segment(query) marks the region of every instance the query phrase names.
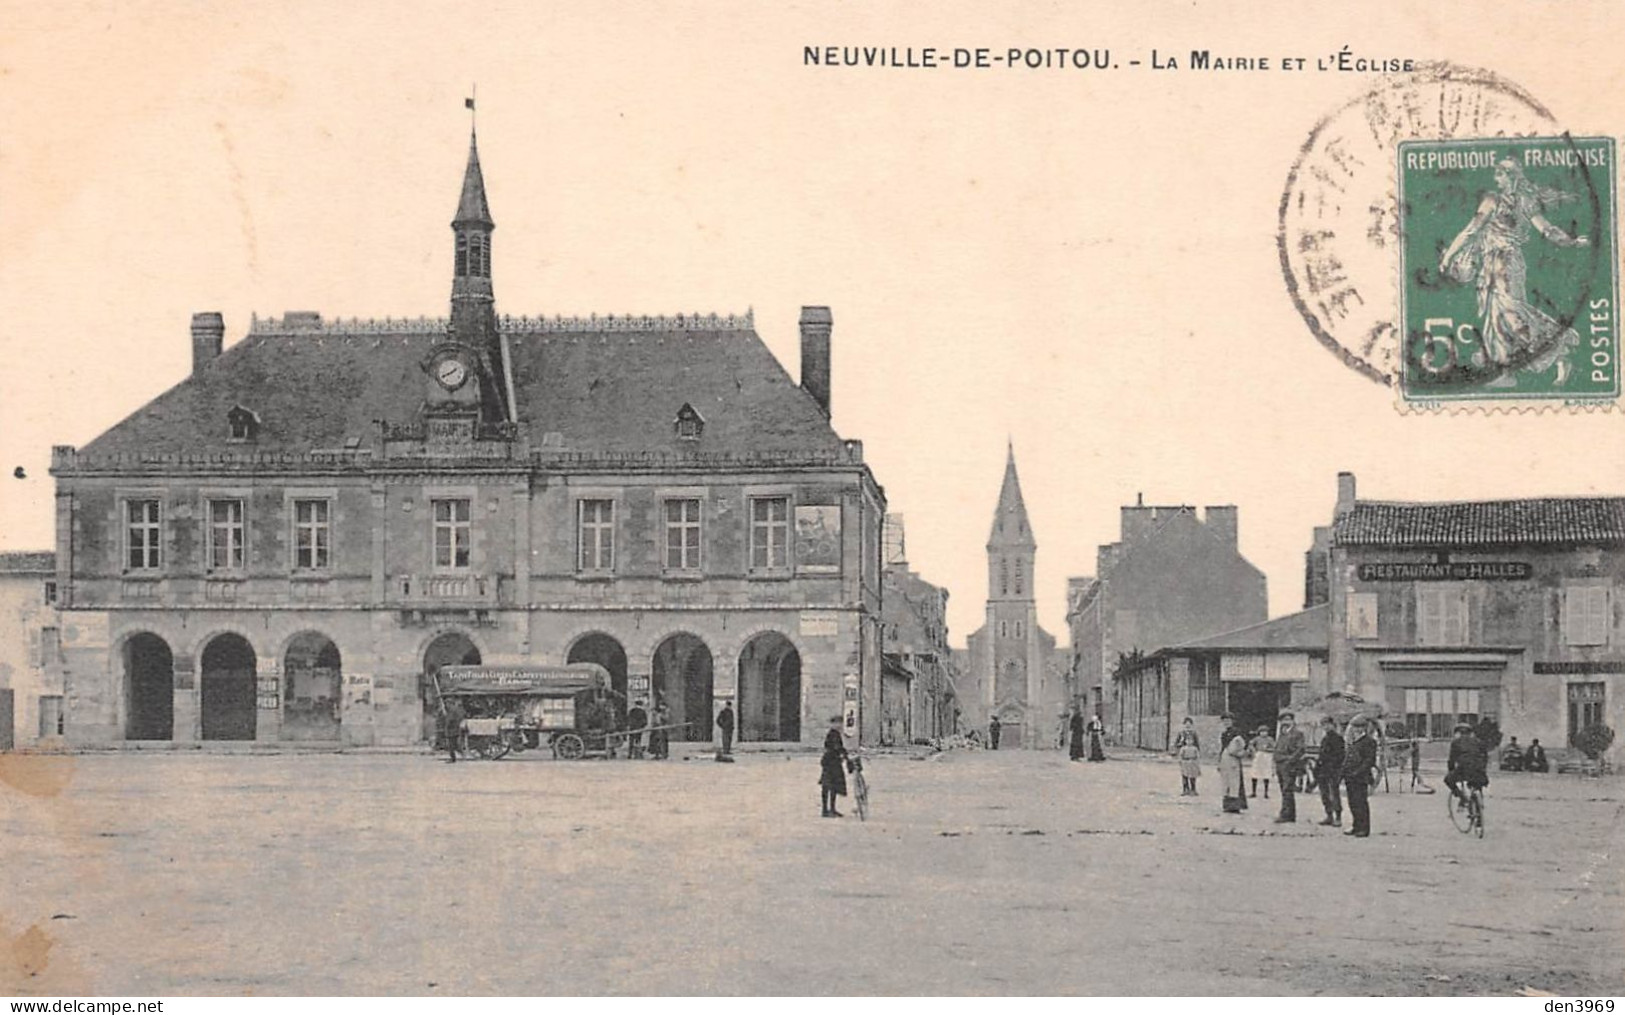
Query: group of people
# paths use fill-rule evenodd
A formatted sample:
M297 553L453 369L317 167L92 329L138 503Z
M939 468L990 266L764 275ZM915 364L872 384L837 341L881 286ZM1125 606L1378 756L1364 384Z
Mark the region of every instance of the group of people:
M1087 759L1091 762L1105 761L1104 746L1104 737L1105 727L1099 716L1095 714L1085 721L1082 710L1075 708L1070 715L1067 725L1070 760L1075 762Z
M664 701L657 700L652 717L647 709L645 699L636 699L626 713L625 726L628 755L628 760L669 758L669 741L670 711ZM645 732L648 736L647 748L644 743Z
M1226 727L1221 735L1218 768L1222 783L1222 808L1225 813L1240 814L1248 810L1248 797L1258 797L1260 781L1267 800L1272 776L1279 789L1280 806L1275 823L1294 823L1297 819L1295 796L1311 768L1306 732L1297 726L1294 713L1284 712L1279 716L1277 732L1272 736L1267 726L1251 733L1228 714L1221 717ZM1341 827L1345 794L1353 826L1344 834L1365 838L1370 835L1369 791L1379 778L1378 749L1369 719L1357 715L1350 724L1348 738L1339 732L1335 719L1324 717L1313 771L1325 813L1321 825ZM1181 796L1195 796L1201 771L1200 740L1192 719L1186 718L1171 748L1181 763Z
M1538 738L1533 738L1526 749L1518 744L1517 737L1511 736L1506 747L1502 748L1499 761L1501 770L1514 772L1523 771L1540 773L1549 772L1549 763L1546 752Z

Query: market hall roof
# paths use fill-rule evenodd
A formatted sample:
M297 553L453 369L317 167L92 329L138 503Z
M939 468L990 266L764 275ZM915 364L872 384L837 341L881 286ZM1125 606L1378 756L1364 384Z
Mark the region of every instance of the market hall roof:
M1197 650L1268 651L1328 651L1330 638L1329 606L1320 604L1298 612L1279 617L1233 631L1207 637L1181 646L1173 651Z
M519 426L534 448L547 443L561 451L597 453L684 449L741 453L782 452L843 454L846 447L812 396L795 383L756 333L751 313L736 315L544 318L503 317L498 325L511 346ZM77 458L88 462L105 455L232 454L245 450L227 426L228 413L241 405L261 420L251 451L305 453L375 442L380 423L416 423L424 401L423 361L446 337L445 319L325 322L305 314L255 323L246 337L84 447ZM700 441L684 441L674 433L673 419L687 402L707 421Z
M1420 548L1450 547L1459 548L1547 545L1609 544L1625 542L1625 497L1578 498L1541 498L1468 502L1413 503L1357 501L1349 512L1336 520L1332 537L1335 545L1349 547Z

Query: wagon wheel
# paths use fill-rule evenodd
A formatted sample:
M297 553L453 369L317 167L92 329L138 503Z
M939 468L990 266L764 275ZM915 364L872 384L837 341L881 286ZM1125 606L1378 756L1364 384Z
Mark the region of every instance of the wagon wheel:
M581 737L573 733L565 733L557 736L553 742L553 749L556 757L563 760L576 760L582 758L585 753L585 745Z
M492 738L481 745L480 755L487 760L497 760L509 753L511 746L505 737L499 735Z

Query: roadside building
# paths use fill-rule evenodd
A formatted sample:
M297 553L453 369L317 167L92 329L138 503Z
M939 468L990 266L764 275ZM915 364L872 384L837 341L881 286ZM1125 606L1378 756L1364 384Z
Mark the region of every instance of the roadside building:
M1102 716L1113 736L1126 733L1106 717L1123 715L1114 699L1117 687L1113 677L1122 659L1146 655L1164 647L1190 644L1199 638L1264 622L1268 614L1266 579L1262 572L1239 553L1237 511L1234 506L1209 506L1200 518L1191 506L1147 506L1141 502L1121 508L1120 541L1098 547L1096 575L1069 579L1068 623L1071 643L1071 694Z
M409 745L433 735L432 674L445 664L602 663L623 696L662 699L683 729L674 739L710 741L722 702L735 701L740 741L818 742L829 715L844 713L866 743L881 731L881 524L886 500L856 441L841 438L831 425L830 309L802 307L800 384L792 380L757 335L752 315L512 317L495 312L491 216L477 150L472 140L452 229L449 318L330 321L311 311L253 321L242 341L223 349L226 326L219 312L192 317L192 374L84 447L54 448L58 545L55 577L64 615L68 737L80 743L235 740Z
M908 566L902 516L887 514L882 604L883 654L882 712L880 742L884 744L905 744L915 739L947 736L954 732L957 704L948 643L947 611L948 591L923 579Z
M45 552L0 552L0 750L61 742L64 730L63 665L61 642L61 622L57 607L58 585L53 553Z
M985 624L968 637L961 701L967 725L985 731L990 718L997 714L1001 724L1001 747L1049 747L1056 715L1066 707L1067 695L1064 676L1056 671L1056 639L1038 625L1033 580L1037 546L1026 510L1011 446L986 550L988 582Z
M1113 674L1115 710L1107 725L1114 726L1123 745L1166 751L1186 717L1191 718L1207 754L1216 753L1223 724L1219 717L1230 712L1245 730L1275 724L1280 712L1303 702L1317 700L1329 691L1329 607L1321 605L1258 624L1124 659Z
M1618 730L1625 717L1625 606L1620 591L1625 579L1625 497L1552 497L1488 501L1395 502L1358 499L1354 475L1341 473L1330 548L1330 681L1404 716L1413 736L1447 739L1455 722L1495 718L1505 733L1560 748L1585 726L1599 720Z

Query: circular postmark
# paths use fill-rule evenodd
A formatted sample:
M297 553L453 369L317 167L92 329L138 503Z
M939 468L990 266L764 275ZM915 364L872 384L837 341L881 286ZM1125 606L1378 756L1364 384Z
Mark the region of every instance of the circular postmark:
M1557 132L1551 111L1518 86L1491 72L1434 62L1407 74L1386 77L1319 120L1305 141L1287 177L1279 208L1278 250L1288 294L1314 336L1355 371L1380 384L1391 385L1402 368L1406 345L1398 311L1401 211L1398 198L1398 147L1401 142L1516 137Z

